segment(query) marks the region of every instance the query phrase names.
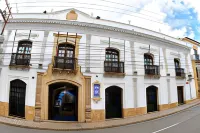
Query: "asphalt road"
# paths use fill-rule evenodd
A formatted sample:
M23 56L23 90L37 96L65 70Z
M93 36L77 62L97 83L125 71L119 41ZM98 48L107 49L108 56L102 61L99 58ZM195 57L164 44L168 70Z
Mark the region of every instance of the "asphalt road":
M82 131L55 131L39 130L31 129L21 128L0 124L0 133L47 133L200 133L200 105L186 110L182 112L175 114L162 118L154 120L136 124L118 127L112 128L94 130Z

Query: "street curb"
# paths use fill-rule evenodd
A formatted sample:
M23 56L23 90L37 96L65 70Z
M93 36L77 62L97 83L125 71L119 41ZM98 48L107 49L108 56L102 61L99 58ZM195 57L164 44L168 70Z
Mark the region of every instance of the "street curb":
M133 124L135 124L149 121L165 117L171 115L178 113L184 112L186 110L190 108L192 108L196 106L200 105L200 102L196 102L192 104L195 104L193 105L192 105L181 110L176 111L162 115L156 117L148 118L144 120L140 120L131 122L124 123L116 125L112 125L96 126L92 126L88 128L86 128L82 127L82 126L74 128L66 129L56 128L52 128L40 127L30 126L19 124L15 124L7 122L4 122L0 121L0 124L3 124L17 127L24 128L33 129L42 130L46 130L63 131L72 131L89 130L102 129L106 128L110 128L122 126ZM81 123L77 123L77 125L79 124L81 125ZM13 120L15 120L14 118ZM39 121L38 123L40 123Z

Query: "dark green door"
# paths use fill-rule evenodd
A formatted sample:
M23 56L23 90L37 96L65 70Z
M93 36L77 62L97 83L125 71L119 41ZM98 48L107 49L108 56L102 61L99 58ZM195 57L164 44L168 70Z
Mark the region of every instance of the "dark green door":
M114 86L107 88L105 92L106 98L106 106L105 104L106 108L105 106L106 110L106 119L115 118L121 118L122 116L122 89L118 87Z
M16 80L14 80L10 82L10 89L9 106L9 115L11 116L20 117L24 118L25 116L25 103L26 87L26 83L18 79Z
M177 88L178 98L178 103L179 105L184 104L183 95L183 87L182 86L178 86Z
M147 88L146 91L147 105L147 112L151 112L158 111L158 109L157 105L158 107L157 102L157 88L155 86L151 86Z

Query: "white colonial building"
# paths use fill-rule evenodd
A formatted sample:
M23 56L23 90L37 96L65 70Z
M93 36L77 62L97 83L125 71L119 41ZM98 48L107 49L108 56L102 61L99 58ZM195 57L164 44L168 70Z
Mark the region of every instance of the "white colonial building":
M0 102L0 115L7 116L21 117L30 120L40 121L47 120L70 121L86 122L95 121L100 121L111 118L122 118L145 114L149 112L165 110L186 103L196 98L196 90L193 75L190 52L191 47L185 42L163 34L131 25L101 19L100 17L95 18L75 9L68 9L66 10L49 13L21 13L13 14L13 18L7 23L3 36L1 45Z

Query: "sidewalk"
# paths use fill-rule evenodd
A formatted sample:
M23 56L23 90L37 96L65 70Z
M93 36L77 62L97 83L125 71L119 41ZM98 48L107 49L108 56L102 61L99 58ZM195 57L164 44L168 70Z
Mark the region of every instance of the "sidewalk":
M188 104L182 105L175 108L170 109L153 113L133 117L129 118L113 120L104 121L102 122L84 123L71 123L65 122L61 123L47 122L40 122L28 121L20 119L15 119L4 117L0 117L0 123L11 125L19 127L30 128L46 130L64 130L68 131L77 130L89 130L94 129L107 128L119 126L141 122L158 118L162 117L187 109L196 105L200 104L200 99L197 99L192 102Z

